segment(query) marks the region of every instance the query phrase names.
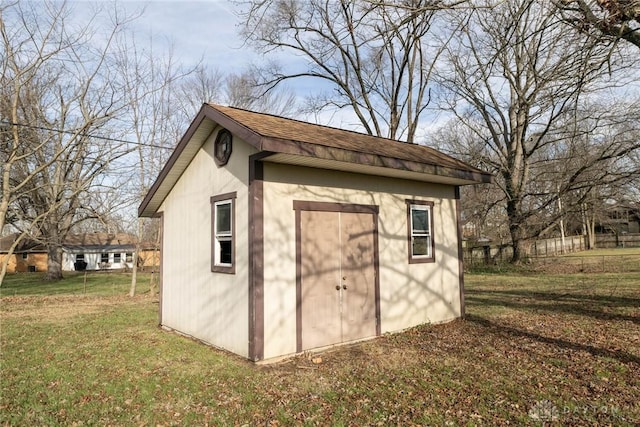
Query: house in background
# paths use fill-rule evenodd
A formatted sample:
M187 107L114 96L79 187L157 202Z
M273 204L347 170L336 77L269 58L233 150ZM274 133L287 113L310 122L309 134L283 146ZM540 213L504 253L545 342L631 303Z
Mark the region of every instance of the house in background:
M18 272L24 272L47 271L47 266L48 256L45 248L37 242L31 239L22 239L18 244L10 258L7 267L7 272L11 273ZM0 265L3 263L8 255L9 250L16 240L18 233L14 233L0 238Z
M368 338L426 323L446 322L464 315L459 186L490 182L491 175L430 148L234 108L204 104L138 209L140 217L160 216L162 225L160 325L256 361L273 359L305 351Z
M614 203L616 204L606 205L606 209L603 216L597 220L595 227L596 233L603 234L635 234L640 233L640 207L631 203Z
M63 248L63 271L84 270L99 270L132 268L133 264L133 254L135 251L135 236L123 233L112 234L108 233L85 233L67 236Z
M69 235L63 245L62 271L87 270L112 270L129 269L133 267L133 255L136 249L136 236L124 233L84 233ZM15 272L46 271L48 258L46 248L40 243L35 240L27 238L20 242L9 262L7 271L11 273ZM151 267L160 265L158 252L151 244L143 244L139 256L139 267ZM8 250L18 235L13 234L0 239L0 257L7 257Z

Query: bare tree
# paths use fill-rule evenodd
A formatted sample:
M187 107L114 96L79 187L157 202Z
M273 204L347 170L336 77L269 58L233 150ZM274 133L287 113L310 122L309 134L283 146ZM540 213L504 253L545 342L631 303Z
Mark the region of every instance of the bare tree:
M133 39L126 39L119 50L119 60L126 92L130 98L130 109L126 118L130 124L130 132L137 144L135 166L127 177L128 186L126 193L133 196L138 204L147 192L190 121L205 102L226 103L233 106L284 115L296 108L293 94L279 89L264 93L251 72L225 75L216 69L211 69L201 64L188 68L175 63L171 54L160 56L153 53L153 43L142 49ZM159 230L157 220L138 218L136 229L138 246L134 254L130 297L136 294L138 259L142 243L158 242ZM151 292L155 293L155 276L152 276Z
M172 51L161 56L154 51L153 39L141 46L132 35L121 39L117 51L117 63L129 106L126 116L127 125L125 131L136 142L135 159L130 158L129 174L123 175L127 183L125 191L132 199L132 205L137 206L151 186L195 111L196 93L201 89L207 92L217 89L216 82L206 79L201 65L187 67L179 64L174 60ZM129 295L133 297L136 293L139 258L146 230L153 229L152 234L156 235L160 232L158 220L138 218L136 228L137 242L133 257L132 277ZM194 75L204 76L199 87L189 85L195 85ZM155 294L155 276L152 275L150 293Z
M194 116L204 103L220 103L239 108L284 116L292 116L298 111L298 102L295 94L290 90L282 86L265 91L265 80L258 67L250 67L240 72L225 74L216 68L211 68L201 65L180 83L174 103L178 105L180 113L187 122Z
M595 221L604 219L606 203L615 200L627 200L632 193L632 189L640 178L640 170L637 159L640 154L640 111L637 97L619 105L620 100L594 103L587 103L574 113L564 128L566 152L556 163L556 178L563 182L566 196L565 210L570 214L579 215L582 221L582 232L586 236L589 248L595 248Z
M114 137L108 124L128 107L124 92L112 70L112 47L129 19L113 12L111 28L102 28L94 18L82 26L68 24L72 11L65 3L47 2L39 3L17 2L0 8L0 30L3 46L1 59L3 91L0 103L4 125L8 132L4 134L3 159L2 202L0 206L0 226L10 216L14 227L40 240L47 247L49 258L48 279L61 279L61 246L65 237L76 223L92 214L81 202L97 178L107 172L116 161L131 150L129 144ZM105 30L98 40L96 28Z
M563 194L591 187L613 177L608 168L638 148L638 142L610 138L590 139L588 151L579 151L577 143L579 135L589 135L581 128L579 112L587 99L597 99L603 87L621 82L612 81L609 71L623 67L622 58L605 46L585 39L578 33L569 31L555 19L557 11L551 1L519 0L504 3L494 8L479 8L470 14L463 14L457 19L465 24L447 50L448 68L439 72L439 80L449 93L443 97L443 106L474 134L477 146L474 151L497 176L497 183L503 195L502 201L508 220L514 263L522 258L521 244L526 238L536 236L557 220L559 212L552 213ZM630 115L629 106L622 98L608 108L598 112L601 125ZM552 163L558 166L556 174L549 169ZM620 171L620 179L633 171ZM607 96L615 96L615 91L609 91Z
M180 83L177 92L177 96L174 103L179 109L181 115L187 124L192 119L202 106L203 103L216 102L223 102L224 96L225 75L218 68L209 68L201 63L194 71Z
M275 63L269 64L262 72L267 78L264 85L267 90L287 80L309 78L326 87L326 91L310 98L306 101L312 111L349 108L367 133L412 142L421 116L431 100L430 81L434 65L443 48L443 42L431 36L440 11L467 2L455 1L450 4L442 1L416 0L397 2L384 2L369 0L346 1L311 0L302 2L282 0L254 0L248 2L243 24L243 32L247 39L265 52L282 53L301 57L305 62L304 69L282 71Z
M269 91L265 92L263 88L263 82L260 77L259 70L251 68L237 74L233 73L226 76L224 83L224 88L223 102L230 106L282 116L294 116L298 111L297 99L295 93L283 86L280 86Z
M602 38L614 41L622 39L640 48L640 0L557 0L556 3L559 7L564 20L580 31L598 39Z
M461 188L461 208L464 235L473 240L484 238L489 238L502 244L510 241L508 221L504 207L504 194L498 186L493 184L481 184L483 185L465 186ZM483 139L479 138L473 128L457 119L452 119L431 133L430 138L439 150L451 153L464 159L470 164L484 170L495 170L493 162L486 160L491 159L489 148Z
M0 203L0 233L3 229L11 205L36 173L55 161L61 152L49 152L49 161L34 169L23 181L18 181L13 175L14 166L24 162L34 153L44 149L46 141L37 143L38 126L31 126L27 123L21 123L24 113L30 114L29 103L34 96L33 84L38 76L39 70L46 68L46 64L65 47L53 31L44 34L41 40L35 40L33 34L21 34L6 26L6 16L20 7L15 3L1 6L0 11L0 33L2 37L2 47L0 54L2 72L0 89L2 93L0 100L0 110L2 121L0 129L2 133L2 199ZM47 84L45 74L41 78L43 84ZM52 17L53 20L61 19L59 15ZM52 74L49 79L56 75Z

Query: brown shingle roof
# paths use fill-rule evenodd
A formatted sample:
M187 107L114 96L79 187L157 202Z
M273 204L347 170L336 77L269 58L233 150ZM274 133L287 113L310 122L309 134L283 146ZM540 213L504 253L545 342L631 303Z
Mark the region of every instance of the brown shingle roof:
M385 176L391 176L428 182L435 182L457 185L491 182L492 175L429 147L401 142L359 133L241 109L210 104L204 104L187 131L178 143L174 151L142 202L138 212L140 216L153 216L207 138L214 132L217 125L225 128L264 154L262 161L269 161L304 165L314 167Z
M136 239L133 235L125 233L107 233L96 232L92 233L85 233L69 235L65 240L64 245L66 247L93 247L128 246L132 247L135 246Z
M15 253L28 252L44 252L45 248L38 242L28 237L21 240L18 244L14 250ZM0 253L7 253L18 237L19 237L20 233L14 233L0 238Z
M420 161L430 164L475 171L485 173L478 169L427 146L397 141L352 131L314 124L267 114L254 112L236 108L209 104L213 108L265 138L274 139L335 148L411 161Z
M92 249L96 250L103 249L120 249L133 250L136 244L136 236L125 233L114 233L91 232L89 233L71 234L66 237L63 246L64 248L78 250L83 249ZM14 251L15 253L28 252L46 252L45 246L37 240L30 237L26 237L20 241ZM19 235L17 232L0 238L0 253L6 253ZM142 248L149 248L153 247L152 243L142 242Z

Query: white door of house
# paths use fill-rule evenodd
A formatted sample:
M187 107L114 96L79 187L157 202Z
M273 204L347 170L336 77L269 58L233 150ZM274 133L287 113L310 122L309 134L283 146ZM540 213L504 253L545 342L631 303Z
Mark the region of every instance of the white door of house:
M302 350L310 349L364 338L376 335L376 289L375 216L371 213L302 210L300 214L300 274L301 330Z

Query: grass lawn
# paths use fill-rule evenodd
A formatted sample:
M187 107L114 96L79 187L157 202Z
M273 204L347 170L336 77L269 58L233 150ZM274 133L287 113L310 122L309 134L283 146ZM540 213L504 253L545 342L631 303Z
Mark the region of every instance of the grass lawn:
M146 294L133 298L112 294L108 297L77 292L47 296L6 296L0 299L1 332L0 425L402 425L617 425L637 426L640 421L640 273L545 274L508 272L466 275L467 319L441 325L427 325L322 354L319 365L302 356L275 365L255 366L239 358L157 328L157 302Z
M43 279L43 273L21 273L7 274L0 288L0 296L15 296L38 295L48 296L57 295L77 295L114 296L128 294L131 286L131 273L100 271L92 272L64 272L64 280L58 281L47 281ZM148 293L151 274L138 272L136 291L142 293Z
M599 273L632 272L640 272L640 248L619 248L615 249L600 249L567 254L558 257L542 258L538 259L534 264L533 268L542 271L550 273L591 273L595 272Z

